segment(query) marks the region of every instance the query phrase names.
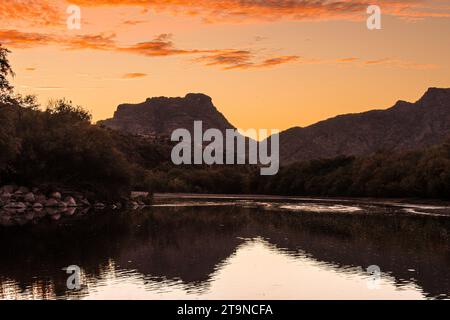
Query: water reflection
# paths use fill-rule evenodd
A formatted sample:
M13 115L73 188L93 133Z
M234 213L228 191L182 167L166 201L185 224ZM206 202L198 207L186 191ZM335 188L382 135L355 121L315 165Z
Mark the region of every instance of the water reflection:
M38 223L31 222L18 226L0 227L0 299L46 299L69 298L113 299L120 298L135 299L182 298L246 299L375 298L393 299L414 298L448 298L450 294L450 218L446 216L431 216L407 214L403 209L390 206L358 205L359 210L342 210L344 206L356 207L351 204L334 204L338 210L323 210L325 203L313 203L310 210L299 210L308 204L247 201L226 202L222 199L217 207L210 202L190 201L187 205L167 204L139 211L74 213L53 219L54 214L41 218ZM81 291L71 291L66 288L67 274L62 269L70 265L78 265L83 269ZM379 290L370 290L367 285L370 278L365 269L370 265L378 265L382 272Z

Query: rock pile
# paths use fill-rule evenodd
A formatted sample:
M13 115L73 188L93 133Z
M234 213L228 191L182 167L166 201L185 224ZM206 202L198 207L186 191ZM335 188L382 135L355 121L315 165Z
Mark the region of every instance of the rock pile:
M104 208L118 209L125 207L135 209L147 205L143 201L134 199L134 200L125 201L124 203L119 202L111 204L107 204L97 201L91 203L87 198L79 194L62 194L61 192L55 191L48 194L41 191L37 188L30 189L23 186L6 185L1 187L0 188L0 210L7 211L25 211L32 210L37 211L46 208L62 209L71 208L83 208L106 209Z

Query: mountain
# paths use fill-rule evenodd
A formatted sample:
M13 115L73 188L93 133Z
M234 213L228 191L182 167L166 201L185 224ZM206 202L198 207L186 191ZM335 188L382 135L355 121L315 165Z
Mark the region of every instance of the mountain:
M421 148L442 142L450 136L450 89L431 88L415 103L399 101L392 107L386 110L375 110L362 113L342 115L326 120L304 128L292 128L280 133L280 150L281 166L297 161L325 158L332 158L342 155L351 155L360 156L369 155L379 151L401 151ZM192 130L194 120L203 120L203 130L210 128L216 128L222 131L228 128L234 128L213 104L211 98L202 94L189 94L182 98L168 98L164 97L150 98L140 104L120 104L113 118L97 123L108 127L136 134L149 135L162 135L169 136L176 128L185 128Z
M185 128L192 132L194 120L203 120L203 130L210 128L216 128L222 131L234 128L221 113L217 110L209 96L202 94L194 94L190 93L183 98L180 97L174 98L161 97L149 98L144 102L139 104L123 104L118 106L113 118L96 123L113 129L120 130L135 134L144 135L157 135L170 136L175 129L181 128Z
M388 151L400 151L416 149L439 143L450 137L450 89L431 88L415 103L399 101L392 107L386 110L375 110L357 114L348 114L335 117L304 128L292 128L280 133L280 156L282 165L298 161L325 158L332 158L342 155L369 155L381 150Z

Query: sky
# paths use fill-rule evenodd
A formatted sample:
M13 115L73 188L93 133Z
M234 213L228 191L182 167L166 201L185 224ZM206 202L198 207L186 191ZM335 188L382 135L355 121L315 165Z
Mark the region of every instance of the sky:
M430 87L450 87L450 0L340 0L52 0L0 0L0 43L12 51L10 61L16 74L12 82L20 94L36 94L43 106L51 99L64 97L92 112L94 121L110 118L120 103L138 103L155 96L184 96L188 93L203 93L211 96L216 107L238 128L273 129L283 130L296 126L306 126L337 115L391 107L397 100L416 101ZM367 25L369 5L378 5L381 10L381 29L369 30ZM81 10L80 29L67 28L73 11L67 12L72 4Z

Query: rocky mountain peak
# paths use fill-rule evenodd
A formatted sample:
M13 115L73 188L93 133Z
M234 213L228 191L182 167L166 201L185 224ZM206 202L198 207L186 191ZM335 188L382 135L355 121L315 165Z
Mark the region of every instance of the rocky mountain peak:
M204 129L212 128L216 128L223 131L229 128L234 128L216 108L213 103L211 98L207 95L199 93L190 93L183 97L158 97L148 98L145 102L136 104L123 104L118 106L113 118L98 122L99 125L103 125L110 128L124 131L135 134L148 135L162 135L169 136L175 129L182 128L192 130L194 121L202 121Z
M433 87L428 89L424 95L416 102L423 105L440 105L447 104L447 106L450 99L450 88L437 88Z

